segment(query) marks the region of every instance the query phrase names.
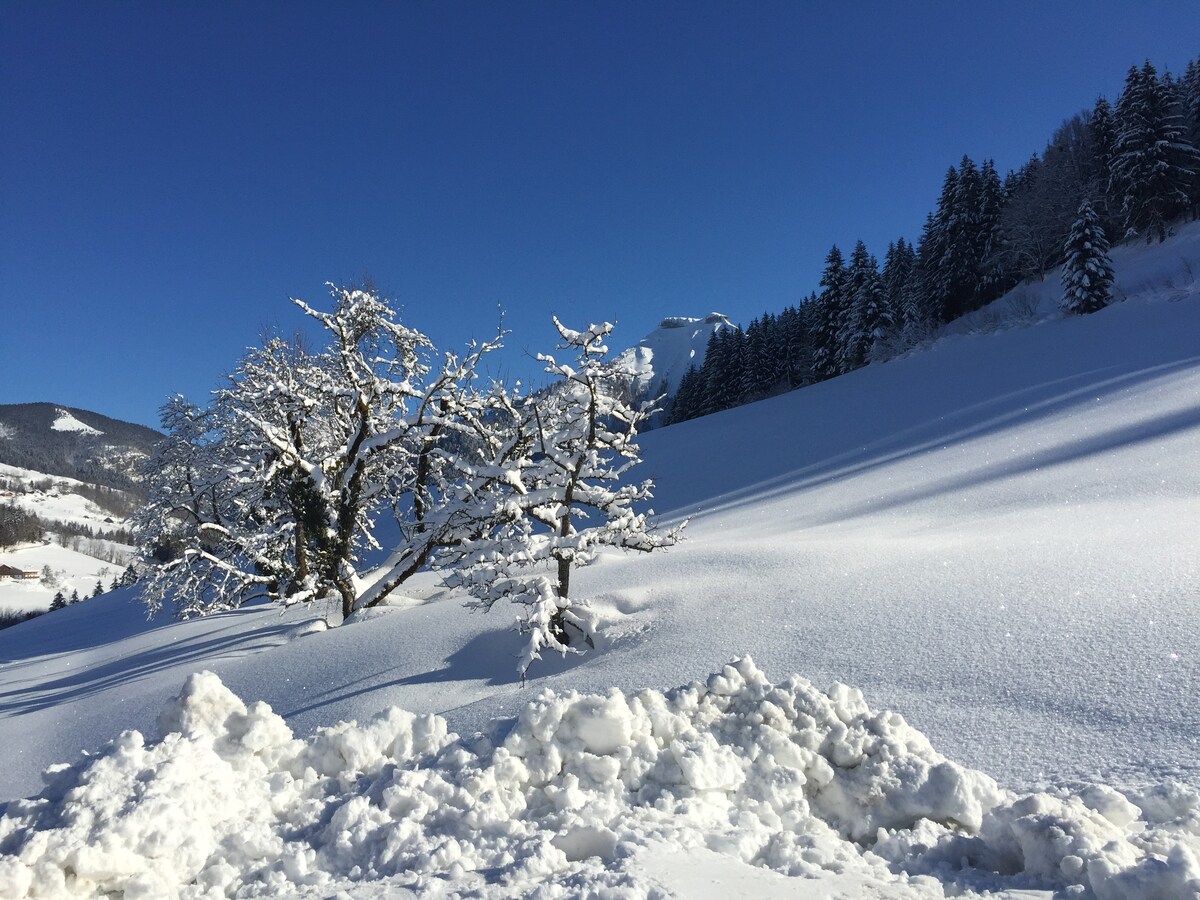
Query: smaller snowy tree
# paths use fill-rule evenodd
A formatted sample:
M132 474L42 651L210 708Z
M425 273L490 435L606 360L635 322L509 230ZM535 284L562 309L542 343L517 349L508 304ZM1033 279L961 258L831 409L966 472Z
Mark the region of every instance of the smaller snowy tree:
M592 561L596 549L605 546L648 553L677 543L682 527L661 531L633 506L651 497L652 482L630 483L624 477L641 460L635 440L640 424L656 411L655 400L633 407L628 401L627 384L636 374L617 361L608 361L605 340L614 326L604 322L579 333L553 319L564 348L577 354L573 365L539 354L547 372L559 379L548 391L520 405L515 435L500 463L510 474L490 480L491 494L478 518L481 536L465 543L443 561L455 570L449 581L465 586L474 599L467 605L486 610L505 597L524 607L518 628L530 638L517 666L522 678L545 647L564 654L592 644L586 606L571 590L572 569Z
M1077 220L1072 227L1065 246L1065 259L1062 275L1064 294L1060 304L1062 309L1069 314L1086 314L1100 310L1111 301L1113 274L1108 254L1108 244L1102 224L1088 200L1084 199L1079 208Z
M62 591L60 590L55 595L50 606L50 610L54 611L62 609L67 606L67 601Z

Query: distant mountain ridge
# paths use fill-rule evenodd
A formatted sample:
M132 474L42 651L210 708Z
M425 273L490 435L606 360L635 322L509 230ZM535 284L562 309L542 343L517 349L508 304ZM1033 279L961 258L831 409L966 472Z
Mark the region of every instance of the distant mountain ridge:
M664 318L658 327L633 346L622 352L618 357L637 373L634 385L634 395L640 399L664 394L668 397L674 395L689 367L694 365L698 370L703 363L709 339L715 333L735 327L724 314L714 312L702 318L671 316Z
M92 411L50 403L28 403L24 404L0 404L0 463L123 490L138 489L138 466L163 436L152 428L111 418Z

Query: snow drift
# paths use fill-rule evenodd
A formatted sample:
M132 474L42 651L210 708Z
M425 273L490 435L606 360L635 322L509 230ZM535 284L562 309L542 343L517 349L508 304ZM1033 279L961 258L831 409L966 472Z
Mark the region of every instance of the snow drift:
M128 897L328 893L360 884L505 895L540 886L575 894L615 887L624 897L657 895L636 861L648 848L705 849L793 876L853 873L924 885L930 872L967 890L1085 885L1099 897L1182 897L1200 889L1200 795L1183 789L1160 792L1137 805L1108 787L1063 796L1035 795L1017 799L986 775L949 762L897 714L869 710L858 691L841 684L824 693L797 675L775 685L747 657L707 679L669 692L586 694L544 692L487 736L459 740L440 717L391 708L368 724L340 723L302 742L265 703L244 704L210 672L195 673L161 715L159 741L129 730L95 756L49 770L40 796L10 804L0 826L0 897L88 896L119 892Z

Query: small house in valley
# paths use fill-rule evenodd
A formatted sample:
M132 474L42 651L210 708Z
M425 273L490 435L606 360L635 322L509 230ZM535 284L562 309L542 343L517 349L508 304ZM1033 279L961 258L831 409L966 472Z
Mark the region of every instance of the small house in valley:
M27 570L13 566L4 564L0 564L0 579L21 580L35 580L39 578L39 573L35 570Z

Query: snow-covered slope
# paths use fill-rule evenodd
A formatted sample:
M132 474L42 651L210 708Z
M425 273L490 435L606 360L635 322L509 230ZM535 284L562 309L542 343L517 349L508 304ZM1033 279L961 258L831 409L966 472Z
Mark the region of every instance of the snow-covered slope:
M0 611L47 610L58 590L68 597L76 590L80 597L90 597L98 581L108 591L113 579L122 574L132 555L133 548L112 538L127 540L129 521L115 509L104 509L95 500L101 499L113 506L128 507L137 501L132 495L111 488L101 490L78 480L0 464L0 503L11 504L37 517L47 529L46 541L22 546L0 548L0 564L41 572L48 566L52 577L33 581L14 581L0 578ZM64 531L64 526L85 527L94 535Z
M709 338L713 333L734 327L724 315L714 312L703 318L671 317L664 318L658 327L635 345L620 354L619 359L638 374L634 387L635 395L646 397L663 393L669 396L675 393L689 366L694 365L698 368L703 364Z
M38 791L37 770L129 729L185 734L158 744L127 735L95 761L57 772L39 804L9 806L0 887L139 888L150 896L193 878L200 887L297 894L477 891L482 896L577 896L606 887L621 896L943 897L949 894L1048 897L1073 885L1099 898L1190 897L1200 888L1200 555L1200 289L1186 270L1200 270L1196 225L1162 246L1120 248L1114 257L1128 299L1091 317L949 335L930 350L780 397L644 435L645 472L658 480L656 507L669 519L691 516L687 541L661 556L605 557L575 579L607 624L594 653L538 665L523 688L512 670L521 640L509 631L508 610L473 616L427 577L410 586L406 603L330 631L311 624L315 611L252 609L189 623L146 621L124 590L0 633L0 744L9 748L0 796ZM292 742L347 717L364 724ZM418 714L365 722L392 704ZM220 677L195 679L176 702L188 674L206 668ZM702 679L674 695L657 692Z
M86 424L73 415L69 410L58 408L56 412L56 417L51 426L52 430L56 431L79 432L86 434L98 436L104 434L102 430Z

